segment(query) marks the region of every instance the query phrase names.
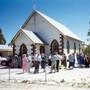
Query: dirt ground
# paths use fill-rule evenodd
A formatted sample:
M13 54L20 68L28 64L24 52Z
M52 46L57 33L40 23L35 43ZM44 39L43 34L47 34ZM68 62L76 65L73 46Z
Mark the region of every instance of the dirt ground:
M44 84L46 83L42 84L44 83L40 84L36 84L24 83L19 83L15 82L17 83L7 82L1 82L0 85L0 90L90 90L90 88L78 87L64 86L60 85L48 84Z
M7 69L0 69L0 90L90 90L90 68L74 68L76 69L69 70L65 70L63 69L56 73L49 74L47 71L47 82L45 82L45 73L41 72L39 74L27 73L22 74L21 71L22 73L22 69L11 69L10 72L11 73L10 76L10 82L9 79L9 70Z

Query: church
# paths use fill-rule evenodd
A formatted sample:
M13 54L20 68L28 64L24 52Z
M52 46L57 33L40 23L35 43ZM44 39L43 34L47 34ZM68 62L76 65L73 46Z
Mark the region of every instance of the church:
M27 54L34 55L36 53L45 53L47 56L53 53L54 52L58 52L58 54L62 55L64 52L67 56L67 54L74 53L81 53L82 51L81 44L82 46L82 40L76 35L71 31L64 25L58 22L44 14L39 11L35 10L33 10L31 14L27 19L20 29L13 38L11 42L11 45L13 45L13 54L19 54L17 55Z

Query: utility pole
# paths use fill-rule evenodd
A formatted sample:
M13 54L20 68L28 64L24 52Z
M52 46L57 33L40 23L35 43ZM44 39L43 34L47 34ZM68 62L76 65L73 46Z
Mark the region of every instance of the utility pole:
M89 28L87 36L88 36L87 41L90 41L90 20L89 23Z

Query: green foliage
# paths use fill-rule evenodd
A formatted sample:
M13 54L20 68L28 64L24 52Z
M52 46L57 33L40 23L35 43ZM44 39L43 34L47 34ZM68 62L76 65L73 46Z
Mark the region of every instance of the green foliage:
M90 45L88 45L84 50L84 54L90 54Z
M0 29L0 44L6 44L6 41L2 32L2 29Z

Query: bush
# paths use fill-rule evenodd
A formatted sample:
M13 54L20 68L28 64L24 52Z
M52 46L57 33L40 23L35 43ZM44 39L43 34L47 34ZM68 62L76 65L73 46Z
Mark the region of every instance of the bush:
M83 50L84 54L90 54L90 45L89 45Z

